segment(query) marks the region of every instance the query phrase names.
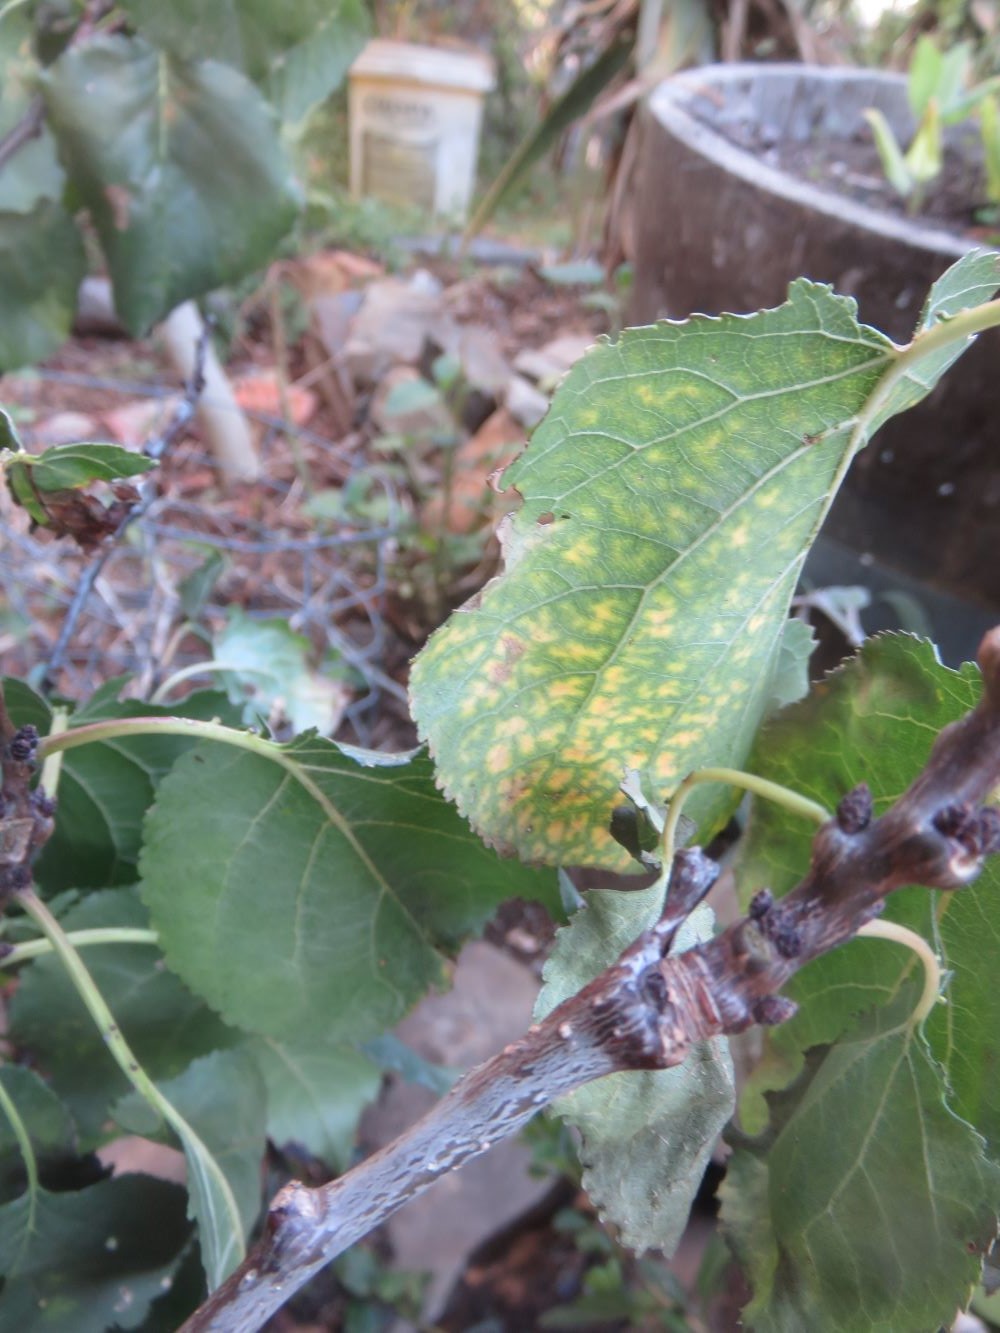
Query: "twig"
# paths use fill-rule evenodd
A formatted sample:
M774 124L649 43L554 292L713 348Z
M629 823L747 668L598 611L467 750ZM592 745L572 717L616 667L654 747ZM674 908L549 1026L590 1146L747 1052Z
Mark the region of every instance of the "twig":
M23 116L0 141L0 172L14 156L33 139L40 135L44 126L45 106L41 95L36 95L31 100Z
M33 139L41 135L44 125L46 109L44 99L41 94L36 94L30 101L23 116L0 141L0 170ZM91 36L98 23L114 7L106 0L93 0L86 5L80 22L70 39L70 45L75 45Z
M777 992L802 965L849 940L882 909L887 896L902 885L919 883L942 890L960 889L978 875L984 855L1000 850L1000 811L980 806L1000 782L1000 626L985 637L978 652L985 692L977 708L939 734L923 772L884 816L873 819L871 794L863 785L847 795L814 839L810 870L798 886L777 904L766 889L755 895L748 914L719 935L675 956L667 955L678 926L712 885L719 869L697 848L676 853L665 915L600 976L498 1055L471 1071L421 1120L400 1138L329 1185L313 1190L293 1181L272 1202L263 1237L245 1261L185 1324L181 1333L252 1333L323 1266L439 1178L521 1127L542 1105L582 1084L615 1071L665 1068L681 1063L695 1042L786 1021L796 1006Z
M149 485L142 499L126 513L94 559L81 576L45 669L41 688L47 693L54 689L56 673L61 667L78 622L97 581L128 528L148 511L156 498L155 487ZM204 367L211 327L206 323L197 346L194 369L186 385L183 397L164 429L145 443L143 451L148 457L159 460L192 419L204 388Z

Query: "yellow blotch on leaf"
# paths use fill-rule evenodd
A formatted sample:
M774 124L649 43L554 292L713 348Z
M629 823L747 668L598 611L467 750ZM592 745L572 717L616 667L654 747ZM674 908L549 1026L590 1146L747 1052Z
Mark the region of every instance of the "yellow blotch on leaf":
M491 747L487 754L487 762L490 770L494 772L503 771L510 768L511 762L511 753L509 747L503 743L498 743Z

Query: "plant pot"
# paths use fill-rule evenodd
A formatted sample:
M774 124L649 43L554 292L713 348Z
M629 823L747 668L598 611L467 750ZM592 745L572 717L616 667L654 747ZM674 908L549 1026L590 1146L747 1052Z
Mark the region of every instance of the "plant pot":
M767 163L761 154L736 147L719 131L755 127L766 143L787 137L806 145L821 138L870 134L862 114L869 105L880 108L904 141L910 129L904 78L872 71L787 65L729 65L698 68L660 84L644 108L637 174L634 284L629 323L644 323L663 316L681 318L693 312L749 311L781 303L790 280L805 274L857 299L861 317L899 341L909 341L930 283L975 242L961 236L855 202L835 187L803 181ZM925 402L889 423L855 462L823 530L859 553L982 606L1000 608L1000 559L996 558L1000 509L1000 338L988 333L953 367Z

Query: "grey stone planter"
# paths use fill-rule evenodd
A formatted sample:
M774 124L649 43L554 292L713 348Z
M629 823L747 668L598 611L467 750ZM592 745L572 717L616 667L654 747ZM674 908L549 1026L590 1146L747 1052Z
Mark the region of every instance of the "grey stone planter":
M804 274L857 298L862 318L901 341L909 339L930 282L973 244L946 231L860 205L831 186L797 180L756 154L733 146L719 131L749 123L759 125L765 142L849 136L864 128L863 108L877 105L904 136L908 132L905 82L898 76L871 71L786 65L731 65L698 68L660 84L644 109L637 181L634 288L628 322L643 323L665 315L676 318L695 312L748 311L782 302L790 280ZM856 461L828 522L827 533L878 559L971 600L1000 607L1000 338L994 332L981 339L922 405L890 423Z

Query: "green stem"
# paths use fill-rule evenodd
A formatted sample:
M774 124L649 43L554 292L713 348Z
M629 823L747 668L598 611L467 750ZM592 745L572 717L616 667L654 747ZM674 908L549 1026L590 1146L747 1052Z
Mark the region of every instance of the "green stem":
M230 671L248 675L262 677L273 683L279 682L274 671L249 667L237 662L229 662L216 660L197 663L179 669L161 683L150 699L152 705L161 705L166 697L176 686L186 680L199 675Z
M135 944L158 945L160 936L152 929L120 927L105 927L66 932L65 938L74 948L104 944ZM11 947L9 952L0 955L0 969L4 970L56 950L50 938L43 938L25 942Z
M29 1199L29 1212L26 1233L30 1235L34 1226L37 1197L40 1184L37 1161L27 1128L6 1088L0 1079L0 1107L9 1123L17 1143L24 1162L27 1179Z
M314 800L331 823L336 826L377 881L388 891L388 885L365 849L358 840L349 822L289 747L267 740L255 733L233 729L218 723L184 718L141 717L126 719L111 719L71 729L54 738L45 737L40 744L41 755L117 738L147 735L180 735L192 740L216 741L249 751L283 768Z
M30 0L8 0L0 9L0 22L2 22L10 13L26 4Z
M199 1136L151 1080L128 1045L108 1006L69 938L53 914L31 889L13 895L47 938L100 1032L106 1046L133 1088L176 1133L189 1157L194 1156L211 1176L229 1214L232 1235L237 1238L242 1251L242 1225L240 1214L227 1179Z
M938 958L926 940L916 932L898 923L873 919L857 930L857 937L876 938L896 942L912 950L918 957L924 968L924 985L922 993L911 1017L911 1023L915 1026L921 1025L935 1007L941 991L942 971Z
M54 750L45 759L40 779L40 784L49 796L56 796L60 778L62 762L62 752ZM68 727L70 713L67 708L55 708L52 713L49 733L50 737L61 735Z
M821 805L786 787L755 775L725 767L710 767L690 773L679 785L670 801L662 838L663 859L661 879L664 889L668 886L675 852L677 831L684 803L694 787L709 782L724 783L750 791L818 824L826 823L831 817L830 813Z
M931 327L916 334L909 344L899 349L890 367L879 383L855 424L846 458L848 462L857 450L865 444L875 420L885 407L897 385L921 360L958 342L963 342L987 329L1000 326L1000 299L996 299L940 320Z
M214 740L248 750L281 763L280 747L251 732L242 731L213 722L183 718L139 717L126 719L110 719L72 728L56 736L46 736L40 743L40 752L43 757L92 743L125 737L149 735L176 735L198 740Z

